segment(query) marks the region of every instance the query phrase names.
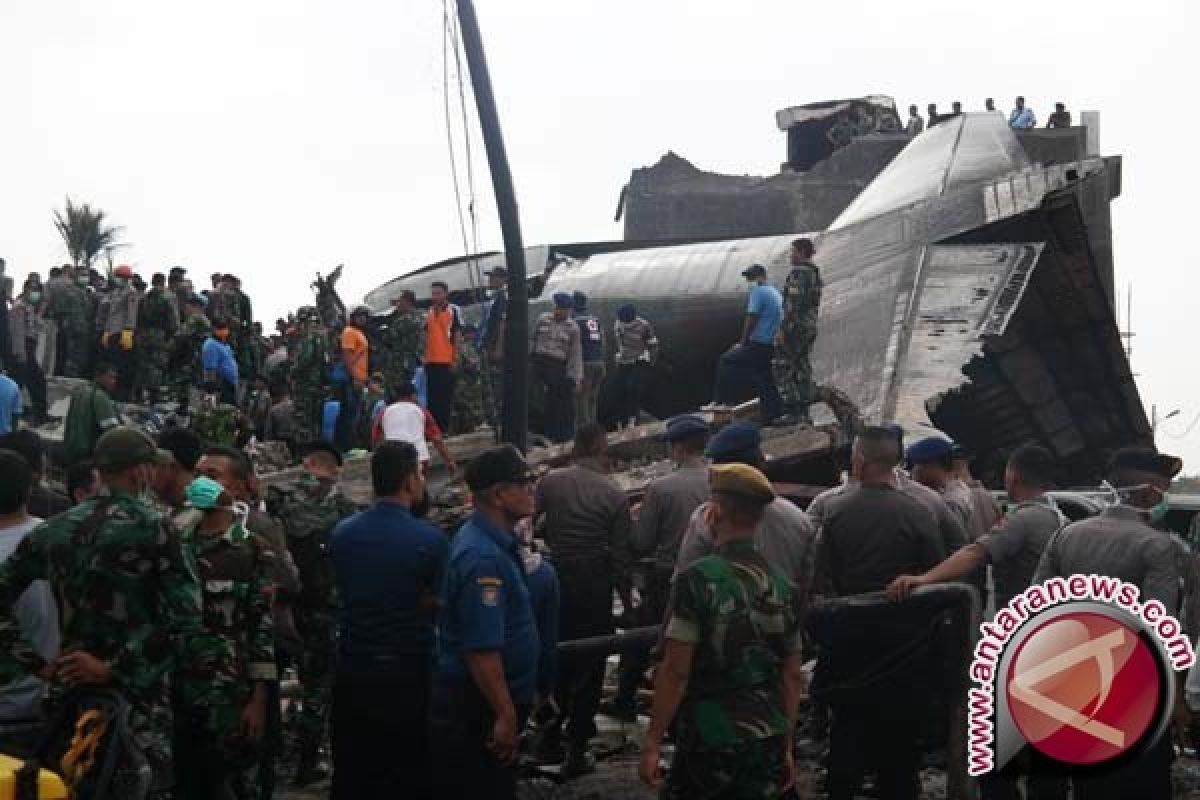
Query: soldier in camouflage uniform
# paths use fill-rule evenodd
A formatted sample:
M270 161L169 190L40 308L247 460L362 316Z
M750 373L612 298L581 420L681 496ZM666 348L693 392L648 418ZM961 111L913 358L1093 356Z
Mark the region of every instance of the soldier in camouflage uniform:
M156 402L166 381L170 352L169 348L176 329L171 302L165 291L166 278L162 273L152 275L152 288L141 298L137 318L136 344L138 356L138 377L137 384L139 391L146 394L151 402Z
M811 350L816 337L819 308L823 285L819 269L811 261L815 249L810 239L801 238L793 242L791 254L792 269L785 281L783 292L783 317L780 329L781 346L777 348L773 367L785 414L775 424L811 424L808 408L814 401L815 386L812 379Z
M185 300L184 307L185 318L174 340L170 362L175 397L181 412L186 413L189 405L191 389L200 385L203 380L203 370L201 356L203 343L212 333L212 325L203 312L203 299L197 295L191 295Z
M0 684L26 673L37 673L49 681L48 696L52 706L70 684L117 688L131 704L130 734L149 762L152 796L169 798L173 780L171 737L172 728L167 676L177 665L186 663L219 675L230 669L226 655L199 647L203 634L200 587L192 564L172 523L139 499L152 486L155 464L171 459L143 433L123 426L107 432L98 443L93 457L104 487L103 493L46 522L27 536L0 569ZM47 580L57 600L63 654L51 664L44 663L22 636L15 614L16 600L36 580ZM123 789L114 796L135 796L126 789L141 776L126 762L118 770Z
M325 334L319 323L316 309L309 305L298 310L298 324L300 329L295 349L288 352L294 353L290 376L292 385L291 392L295 410L295 422L294 435L297 441L310 442L318 440L321 435L322 409L327 393L328 345Z
M486 402L482 360L479 352L475 345L475 331L468 326L457 354L457 372L458 380L455 394L451 430L446 435L456 435L475 431L489 416Z
M269 487L267 499L268 512L283 525L289 548L299 573L301 589L295 597L290 597L297 630L302 640L303 652L299 659L298 672L303 688L302 710L297 721L299 760L296 778L297 785L310 784L317 776L318 756L328 728L334 672L336 598L333 567L328 548L333 528L343 519L356 512L356 507L337 485L343 463L341 453L329 443L317 442L310 445L302 461L303 476L297 484L287 487Z
M640 777L654 787L661 784L660 741L677 710L676 755L661 795L665 798L778 798L795 782L792 740L800 692L801 642L798 602L785 579L774 573L754 547L754 533L775 493L760 471L746 464L725 464L711 467L709 521L716 535L717 552L695 562L676 577L665 633L665 657L657 673L653 711L642 754Z
M245 515L235 514L232 496L215 480L201 474L186 490L190 509L176 517L184 545L195 559L203 594L204 632L198 647L225 654L230 671L216 674L184 664L175 672L176 760L180 775L176 796L182 800L250 800L257 797L258 748L266 723L267 682L277 679L267 577L267 557L261 541L245 528Z
M48 286L44 316L57 324L57 345L56 374L73 378L85 378L93 339L91 303L85 288L88 277L86 269L82 268L73 276L68 272Z
M421 312L417 310L415 294L410 290L405 290L393 300L394 312L388 319L384 339L384 362L382 369L385 379L385 389L388 397L393 399L399 387L412 381L416 369L420 364L425 348L425 320Z

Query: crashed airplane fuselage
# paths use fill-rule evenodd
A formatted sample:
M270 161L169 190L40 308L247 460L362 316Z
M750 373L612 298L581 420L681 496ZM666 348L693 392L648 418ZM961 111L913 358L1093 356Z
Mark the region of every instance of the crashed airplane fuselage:
M1032 164L999 114L959 116L915 138L824 232L643 247L630 242L530 247L531 316L549 309L552 293L582 291L609 331L619 306L630 302L657 327L662 353L646 407L660 416L696 407L710 399L715 362L739 334L747 291L741 271L753 262L766 265L776 286L787 276L790 242L801 234L814 239L825 286L813 359L814 379L844 391L870 420L940 428L993 461L979 466L994 476L1007 450L1030 440L1047 445L1064 464L1063 480L1084 481L1095 478L1112 448L1150 442L1149 426L1116 327L1109 293L1112 282L1098 271L1079 203L1085 187L1117 185L1112 166L1101 157L1045 166ZM481 272L504 261L499 253L439 263L388 283L368 295L367 303L380 310L403 287L427 298L431 281L440 279L461 290L481 286ZM478 289L457 293L458 300L478 302Z

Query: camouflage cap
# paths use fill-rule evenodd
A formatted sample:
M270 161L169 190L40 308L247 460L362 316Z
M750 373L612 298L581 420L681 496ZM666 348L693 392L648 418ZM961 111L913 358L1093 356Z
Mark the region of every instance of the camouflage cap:
M131 427L119 426L104 433L97 441L93 455L93 461L97 469L104 471L114 471L142 464L168 464L174 461L172 454L157 447L154 442L146 433Z

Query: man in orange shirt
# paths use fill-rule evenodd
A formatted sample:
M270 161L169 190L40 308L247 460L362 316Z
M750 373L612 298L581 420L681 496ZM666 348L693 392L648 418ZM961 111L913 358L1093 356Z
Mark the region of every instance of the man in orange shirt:
M456 354L461 341L461 325L458 308L449 302L448 285L439 281L431 285L431 304L426 317L426 343L423 363L426 380L427 406L442 430L449 432L454 400Z
M341 386L341 406L336 426L335 439L337 446L344 452L353 448L353 435L368 377L369 345L365 332L370 316L370 308L361 305L354 308L340 338L341 356L346 376Z

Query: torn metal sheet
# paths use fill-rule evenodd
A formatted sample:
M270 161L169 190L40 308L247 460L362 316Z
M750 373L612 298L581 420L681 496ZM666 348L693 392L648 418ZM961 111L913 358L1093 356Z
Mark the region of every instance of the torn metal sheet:
M903 327L907 340L897 348L899 361L892 386L887 387L889 401L882 416L911 423L932 425L928 410L946 393L969 381L962 367L983 354L985 337L1003 334L1027 286L1043 247L1039 242L1003 245L939 245L928 248L921 265L915 300Z

